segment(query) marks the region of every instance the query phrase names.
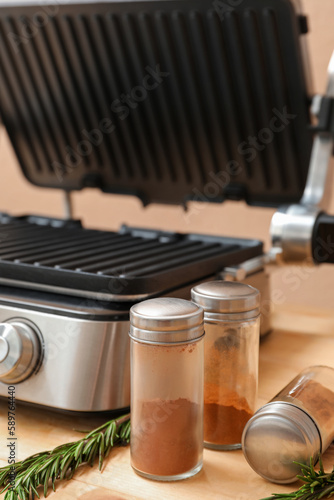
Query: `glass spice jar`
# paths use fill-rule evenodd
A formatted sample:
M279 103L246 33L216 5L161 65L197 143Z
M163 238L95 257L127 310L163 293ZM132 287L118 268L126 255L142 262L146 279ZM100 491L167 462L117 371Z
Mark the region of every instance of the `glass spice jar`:
M328 447L334 439L334 368L323 366L315 366L306 369L294 379L275 397L267 404L257 411L253 418L248 423L243 434L242 444L244 454L248 462L257 473L266 479L276 483L283 484L294 482L301 469L295 462L308 465L312 456L315 464L319 457Z
M199 285L191 290L192 301L204 308L205 333L204 392L204 447L221 450L229 450L241 448L241 438L244 427L254 413L257 395L260 327L260 291L241 283L221 281L213 281Z
M204 356L203 339L204 333L203 310L189 301L173 298L156 298L139 303L132 307L130 312L131 366L131 465L138 474L151 479L169 481L184 479L194 475L202 469L203 439L203 398Z

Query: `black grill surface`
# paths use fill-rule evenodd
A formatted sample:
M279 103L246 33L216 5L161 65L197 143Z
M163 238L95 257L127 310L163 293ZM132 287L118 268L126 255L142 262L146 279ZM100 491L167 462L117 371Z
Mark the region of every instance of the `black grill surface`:
M131 228L123 226L118 233L83 229L79 223L32 217L13 218L3 216L0 220L0 283L45 289L45 285L52 291L61 291L74 294L115 295L120 298L159 294L197 281L216 274L226 266L239 263L262 253L262 244L258 241L199 235L189 235Z
M226 199L245 199L249 204L274 206L299 201L305 185L313 137L309 130L309 105L300 42L301 33L297 15L290 0L244 0L240 2L196 0L74 2L27 5L18 0L0 9L1 77L1 96L0 111L25 175L31 182L39 186L73 190L91 186L110 192L135 194L145 203L185 203L189 200L220 202ZM158 69L164 76L151 76Z

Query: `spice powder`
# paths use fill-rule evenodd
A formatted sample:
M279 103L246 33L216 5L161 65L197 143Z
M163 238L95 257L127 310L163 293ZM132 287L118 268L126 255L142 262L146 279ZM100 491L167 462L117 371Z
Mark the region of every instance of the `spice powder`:
M316 422L322 435L323 444L330 444L334 439L334 392L317 382L311 380L301 384L289 391L287 401L289 401L289 398L293 398L292 402L295 403L294 399L297 399L301 404L302 408L306 410Z
M252 417L253 413L249 407L245 398L241 398L234 392L224 393L224 403L216 403L217 386L212 386L206 383L205 390L204 419L204 442L220 445L232 445L241 443L241 438L243 430L248 420Z
M237 333L232 329L227 329L221 336L221 326L211 325L211 334L206 341L205 354L204 412L204 442L208 444L227 446L240 445L243 430L249 419L253 416L253 412L245 396L256 394L256 380L244 367L241 362L242 350ZM236 387L240 390L239 395L236 391ZM220 332L219 338L216 332Z
M172 476L184 473L196 467L201 457L202 432L201 406L184 398L180 398L174 401L166 401L159 399L148 401L136 401L136 407L137 417L136 421L140 422L140 428L134 429L131 442L132 452L132 464L135 469L156 476Z

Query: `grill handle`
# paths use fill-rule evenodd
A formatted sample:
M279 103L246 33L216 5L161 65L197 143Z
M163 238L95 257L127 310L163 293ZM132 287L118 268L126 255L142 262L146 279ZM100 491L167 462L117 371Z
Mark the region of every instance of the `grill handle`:
M313 234L312 239L312 250L314 262L320 264L326 263L330 264L334 264L334 216L325 213L321 213L318 217L314 226Z

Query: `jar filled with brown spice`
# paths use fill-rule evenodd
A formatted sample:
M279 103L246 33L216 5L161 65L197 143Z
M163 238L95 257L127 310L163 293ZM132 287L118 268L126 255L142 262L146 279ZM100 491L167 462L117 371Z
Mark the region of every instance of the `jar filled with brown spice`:
M212 281L197 286L192 289L192 301L204 308L205 335L204 428L204 443L206 447L214 449L229 450L241 448L241 438L244 427L254 413L257 395L260 327L260 293L254 288L241 283L221 281Z
M150 479L169 481L184 479L194 475L202 468L203 438L203 392L204 360L203 339L204 333L203 310L191 302L173 298L158 298L142 302L132 307L130 312L131 362L131 465L138 474Z
M258 410L254 416L248 423L244 431L242 444L245 457L253 469L264 478L276 483L289 483L294 481L301 468L295 462L308 465L311 457L316 462L321 453L325 452L334 439L334 368L326 366L314 366L304 370L285 387L267 404Z

